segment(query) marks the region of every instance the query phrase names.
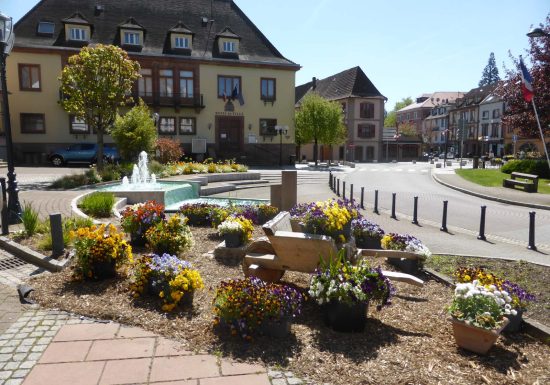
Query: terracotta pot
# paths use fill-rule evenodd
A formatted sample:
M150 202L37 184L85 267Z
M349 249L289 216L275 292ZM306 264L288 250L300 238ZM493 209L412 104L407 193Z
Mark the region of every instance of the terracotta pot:
M500 328L490 330L481 328L466 324L466 323L453 318L449 318L452 324L454 337L457 345L467 350L485 355L497 340L499 335L508 324L509 320L505 318Z
M228 233L223 235L223 238L225 242L225 247L230 248L235 248L240 247L242 243L241 238L241 234L239 233Z
M329 304L322 305L321 309L323 313L323 317L325 324L333 329L333 330L343 332L361 332L365 329L368 307L368 303L356 303L350 305L346 303L335 301L331 301Z

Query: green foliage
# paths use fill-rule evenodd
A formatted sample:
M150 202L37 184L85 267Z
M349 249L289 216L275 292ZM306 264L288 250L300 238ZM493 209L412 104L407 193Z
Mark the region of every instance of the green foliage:
M151 174L160 175L164 172L165 168L165 166L159 162L155 160L152 160L149 164L149 170Z
M54 181L50 186L50 188L55 189L71 189L83 186L89 184L88 179L85 174L77 174L73 175L70 175L62 177Z
M71 56L68 60L68 64L63 70L60 78L63 97L60 103L67 113L74 115L79 119L83 119L91 130L97 133L98 155L98 161L97 165L100 171L103 167L103 136L114 122L119 108L131 100L130 95L135 81L139 76L139 64L129 58L127 53L117 46L97 44L97 45L83 47L77 55Z
M329 101L314 93L309 93L303 99L299 109L295 114L296 137L298 138L301 144L310 142L314 142L314 159L317 163L317 143L331 145L340 144L344 143L347 137L347 130L343 122L343 116L340 103Z
M500 81L499 73L498 68L496 65L494 54L492 51L489 58L488 63L484 69L482 75L482 77L478 85L480 87L492 84Z
M24 231L27 237L31 237L36 233L39 226L39 221L38 212L34 209L30 203L25 202L23 206L21 217L22 222L24 227Z
M506 163L501 169L503 173L510 174L513 172L518 172L532 174L537 175L542 178L550 178L550 171L546 160L541 160L525 159L523 160L511 160Z
M87 177L88 184L95 184L101 182L101 177L98 173L96 168L94 167L93 167L88 170L85 173L86 179Z
M111 135L116 144L121 156L125 160L133 160L137 159L140 152L144 151L148 153L153 153L155 146L155 142L157 139L157 132L153 118L149 109L140 98L139 104L131 109L124 116L117 116L111 131Z
M93 217L97 217L102 218L110 217L112 208L115 202L114 194L106 192L95 192L85 196L77 206L82 209L83 212Z
M62 230L63 232L63 244L65 248L70 244L71 238L70 232L78 230L79 228L90 227L93 225L93 220L89 218L77 217L70 217L63 220ZM52 250L52 240L49 219L44 222L45 231L44 232L45 236L40 240L38 244L38 248L42 250L48 251Z
M164 164L171 162L176 162L180 160L184 154L179 142L168 138L160 138L156 140L155 148L155 152L158 154L157 159L160 162Z
M121 174L120 169L117 165L111 164L107 164L101 172L100 173L99 172L101 181L106 182L113 181L117 181L121 179Z
M394 108L389 112L387 114L384 121L384 127L396 127L397 125L397 117L396 112L401 109L413 103L412 97L409 97L401 99L401 101L396 102Z

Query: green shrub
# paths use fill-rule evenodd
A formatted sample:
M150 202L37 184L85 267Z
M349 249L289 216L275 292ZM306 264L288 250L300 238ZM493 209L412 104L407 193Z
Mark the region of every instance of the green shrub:
M93 167L91 168L85 172L85 176L87 177L88 181L87 185L88 184L95 184L101 182L101 177L98 173L95 167Z
M31 204L25 202L23 206L21 217L24 228L24 231L27 237L31 237L36 233L39 226L39 220L38 211L34 210Z
M165 167L159 162L155 160L152 160L149 164L149 170L151 174L155 174L156 176L160 176L164 171Z
M503 158L506 161L514 160L515 158L515 156L513 155L504 155Z
M100 173L100 177L102 181L106 182L113 181L117 181L121 179L121 174L119 170L119 166L117 165L112 164L108 164L104 166L104 168Z
M114 194L106 192L95 192L85 196L82 200L77 206L82 209L83 212L90 216L95 217L103 218L110 217L113 206L115 202Z
M70 232L78 230L80 228L91 227L93 224L93 220L89 218L77 217L69 217L63 221L62 229L63 235L63 243L66 248L70 243L71 239ZM52 240L49 220L44 221L44 225L47 229L44 238L40 240L38 244L38 248L42 250L48 251L52 250Z
M89 184L89 180L85 174L80 174L76 175L70 175L62 177L54 181L50 186L50 188L55 189L71 189L83 186Z
M525 160L511 160L506 163L502 168L502 172L509 174L513 172L518 172L532 174L537 175L541 178L550 178L550 172L547 161L545 160L523 159Z
M184 153L179 142L171 139L165 138L159 138L156 142L156 152L158 155L155 159L164 164L171 162L176 162L180 160L184 154Z

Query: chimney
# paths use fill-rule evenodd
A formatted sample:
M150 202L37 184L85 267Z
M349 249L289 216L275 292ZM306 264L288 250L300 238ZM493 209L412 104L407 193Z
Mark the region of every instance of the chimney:
M315 90L317 86L317 81L316 77L313 77L312 80L312 89Z

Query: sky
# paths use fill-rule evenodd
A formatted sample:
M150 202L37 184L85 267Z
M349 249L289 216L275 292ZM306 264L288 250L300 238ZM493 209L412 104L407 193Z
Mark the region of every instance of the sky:
M404 98L439 91L467 91L477 86L490 55L493 51L501 78L505 77L504 67L513 67L509 52L516 58L529 47L529 39L526 35L530 28L542 24L550 13L550 2L546 0L463 0L456 1L408 0L233 0L285 57L302 66L296 75L296 86L305 83L316 77L321 79L359 65L382 94L388 98L386 109L392 110L396 102ZM38 0L0 0L0 11L18 20L36 4Z

